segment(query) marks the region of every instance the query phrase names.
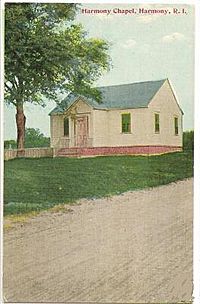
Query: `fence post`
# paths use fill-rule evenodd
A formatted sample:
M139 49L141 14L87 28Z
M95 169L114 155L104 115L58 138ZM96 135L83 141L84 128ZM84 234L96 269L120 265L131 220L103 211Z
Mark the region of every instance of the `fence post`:
M25 149L18 149L17 152L17 158L25 157Z

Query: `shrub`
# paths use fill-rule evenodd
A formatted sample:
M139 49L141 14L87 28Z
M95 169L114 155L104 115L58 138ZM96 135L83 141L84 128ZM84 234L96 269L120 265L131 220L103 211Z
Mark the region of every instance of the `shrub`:
M183 132L183 149L189 151L189 150L192 151L194 150L194 132L192 129L191 131L187 131Z
M17 144L15 140L5 140L4 143L4 148L7 149L16 149L17 148Z

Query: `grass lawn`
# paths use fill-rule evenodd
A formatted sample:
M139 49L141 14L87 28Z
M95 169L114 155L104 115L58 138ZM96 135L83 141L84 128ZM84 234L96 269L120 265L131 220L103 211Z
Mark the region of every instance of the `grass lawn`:
M94 198L122 193L126 191L161 185L193 176L193 157L192 153L181 152L179 153L168 154L157 156L124 156L102 157L77 159L67 158L14 159L5 162L5 171L4 175L5 179L4 188L4 215L16 214L42 210L49 208L61 203L68 203L73 202L81 198Z

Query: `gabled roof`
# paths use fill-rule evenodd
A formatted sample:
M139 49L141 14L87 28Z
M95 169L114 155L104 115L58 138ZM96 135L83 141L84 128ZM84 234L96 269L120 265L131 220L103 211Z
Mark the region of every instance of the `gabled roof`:
M96 109L123 109L140 108L147 107L150 102L154 96L161 87L166 80L167 79L162 79L164 80L152 81L140 82L128 84L117 85L100 87L98 88L102 94L102 101L100 104L93 99L84 97L79 95L75 95L71 93L64 99L63 99L61 103L51 111L49 115L54 114L59 114L63 113L75 102L80 98L87 102L91 106Z

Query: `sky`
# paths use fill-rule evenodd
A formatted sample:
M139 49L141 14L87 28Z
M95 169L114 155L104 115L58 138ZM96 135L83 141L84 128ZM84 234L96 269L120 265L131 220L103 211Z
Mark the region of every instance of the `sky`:
M156 4L152 5L148 4L89 4L82 4L81 8L88 10L112 10L109 15L105 13L96 13L88 14L80 12L76 18L77 22L81 22L89 37L103 38L110 43L110 54L112 61L112 68L101 77L95 85L100 86L130 83L141 81L157 80L167 78L170 80L178 98L178 101L184 113L183 124L184 130L189 130L193 129L194 113L193 105L194 101L194 7L191 5L180 4L176 5ZM55 106L55 102L49 102L45 108L28 104L24 106L27 119L26 127L39 128L46 136L50 136L50 120L48 114ZM15 113L15 108L11 106L5 106L4 117L4 139L16 139ZM139 13L139 9L169 10L167 14L148 14ZM121 10L130 10L135 9L136 13L124 14L117 14L112 11L119 8ZM173 8L178 8L181 14L175 14Z

